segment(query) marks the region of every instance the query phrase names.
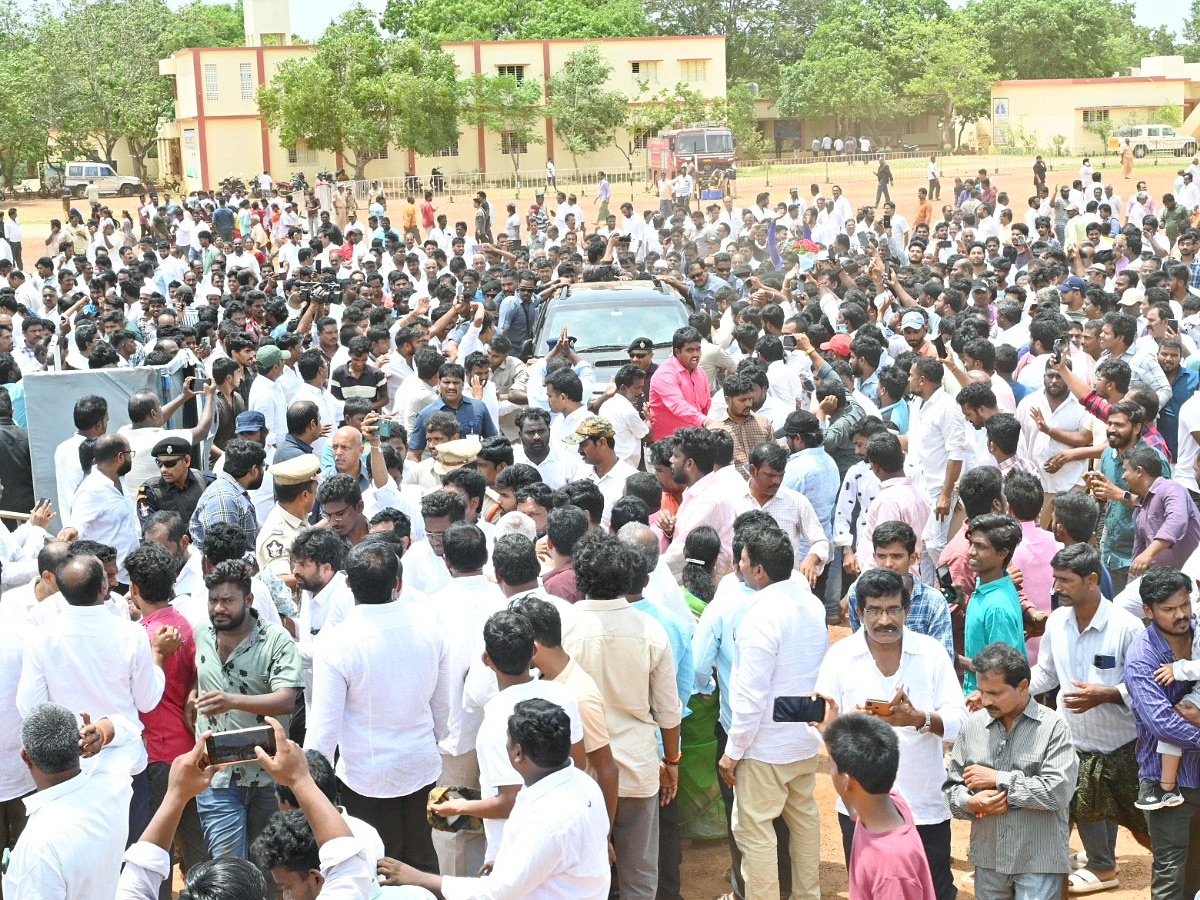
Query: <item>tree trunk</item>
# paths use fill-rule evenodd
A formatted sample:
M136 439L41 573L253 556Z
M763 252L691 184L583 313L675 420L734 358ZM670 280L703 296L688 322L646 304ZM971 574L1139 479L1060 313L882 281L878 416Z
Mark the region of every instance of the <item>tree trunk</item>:
M515 191L515 195L516 199L520 199L520 195L521 183L519 173L519 153L513 152L509 154L512 161L514 173Z
M954 138L954 130L955 104L951 101L947 101L944 111L942 129L943 150L949 151L956 149L956 144Z
M365 167L369 160L369 155L364 152L354 151L354 158L351 162L351 166L353 170L353 180L358 181L365 180ZM345 153L343 157L345 160Z

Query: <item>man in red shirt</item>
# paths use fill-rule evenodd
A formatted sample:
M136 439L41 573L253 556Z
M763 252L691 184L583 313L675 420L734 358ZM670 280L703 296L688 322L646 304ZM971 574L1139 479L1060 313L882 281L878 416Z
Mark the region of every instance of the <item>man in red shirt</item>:
M711 404L711 397L706 376L699 366L702 336L695 328L683 327L674 332L672 343L672 356L659 366L651 380L649 396L652 436L656 441L684 427L703 427Z
M130 597L150 640L162 628L172 627L178 630L180 638L179 648L163 659L162 668L165 678L165 687L159 704L152 710L140 714L148 759L146 772L151 816L158 808L165 797L172 760L195 747L195 738L184 716L186 700L196 683L196 651L191 624L170 604L174 596L175 565L169 552L160 543L143 543L128 555L125 562L130 579ZM174 860L178 857L184 872L209 857L194 799L188 801L176 834ZM170 878L164 881L160 897L170 900Z
M433 203L433 193L430 191L425 191L423 201L419 204L419 209L421 220L421 225L427 236L435 223L435 209Z

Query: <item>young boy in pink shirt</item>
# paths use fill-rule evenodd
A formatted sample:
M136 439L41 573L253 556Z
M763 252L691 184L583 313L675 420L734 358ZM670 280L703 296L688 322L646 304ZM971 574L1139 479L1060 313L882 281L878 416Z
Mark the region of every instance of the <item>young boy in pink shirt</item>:
M892 727L872 716L851 713L839 716L824 729L824 741L834 765L833 784L852 817L857 819L849 861L849 900L925 900L936 896L925 851L908 805L898 793L892 791L899 763L898 741Z

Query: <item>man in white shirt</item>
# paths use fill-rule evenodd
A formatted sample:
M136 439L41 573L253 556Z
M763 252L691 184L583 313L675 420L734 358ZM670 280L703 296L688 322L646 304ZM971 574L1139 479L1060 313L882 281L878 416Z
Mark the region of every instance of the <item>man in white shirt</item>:
M1030 681L1030 691L1044 692L1060 688L1056 705L1069 730L1081 763L1077 791L1090 792L1098 788L1088 781L1103 778L1105 763L1123 755L1131 763L1137 731L1124 678L1126 654L1133 642L1146 631L1139 619L1103 597L1100 592L1101 556L1097 549L1081 542L1060 550L1051 561L1058 607L1049 614ZM1071 884L1109 884L1117 888L1115 854L1117 825L1107 820L1077 824L1088 860L1084 875L1071 875ZM1100 766L1081 764L1086 760Z
M821 665L815 691L828 701L827 717L841 710L864 709L895 728L900 745L900 770L894 787L908 803L925 850L938 900L952 900L956 891L951 871L950 816L940 792L944 780L943 741L953 742L968 713L954 667L942 644L932 637L908 630L904 625L912 601L901 575L878 567L863 574L856 582L855 604L864 627L831 647ZM838 809L844 847L848 857L854 826L840 797ZM886 708L872 705L878 699L886 702Z
M114 617L104 605L110 590L103 564L95 557L83 555L66 560L57 571L57 585L67 604L52 626L39 629L27 646L17 694L17 709L26 716L39 704L52 701L80 711L104 709L123 717L140 733L139 713L155 709L167 683L161 667L163 658L180 647L179 630L161 625L147 641L146 629L136 623ZM114 811L115 816L127 812L130 827L139 832L149 820L149 791L145 775L147 755L139 740L131 748L127 773L135 776L134 804Z
M117 552L118 578L122 583L128 583L128 577L123 568L124 558L140 543L141 535L133 500L123 490L122 478L128 474L132 466L132 457L128 440L122 434L106 434L97 439L94 448L92 471L81 483L75 495L70 519L65 520L65 526L58 538L69 541L84 536L115 548Z
M251 385L247 406L248 410L261 412L266 419L267 433L265 446L269 456L288 433L287 422L287 398L278 382L285 368L284 354L276 345L264 345L257 350L255 359L257 374Z
M633 466L618 457L615 451L616 439L612 424L606 419L590 415L579 424L574 434L564 437L564 443L578 446L580 457L590 469L584 476L598 485L604 497L604 505L600 527L607 529L610 521L613 504L624 495L625 480L637 471Z
M424 874L392 859L381 859L379 866L385 885L416 884L449 900L520 897L529 900L605 900L609 894L608 822L602 793L594 780L570 764L571 722L566 710L544 699L528 699L517 703L507 724L508 759L523 781L508 819L492 871L485 879Z
M932 572L942 550L947 544L951 517L955 504L955 487L962 470L968 447L966 422L957 403L943 388L944 366L938 359L922 356L913 363L909 385L915 397L911 405L905 471L925 493L932 513L921 536L924 543L924 571Z
M807 497L782 485L788 457L787 452L776 443L763 443L753 448L749 456L749 477L747 493L738 499L735 508L739 514L751 510L761 510L770 514L789 538L798 564L798 571L813 585L832 554L832 542L827 538L821 522Z
M617 858L616 868L622 896L651 899L657 891L659 842L659 806L668 804L676 796L681 712L674 662L667 633L657 620L628 604L634 549L610 533L593 529L576 545L572 556L578 590L586 597L573 605L574 615L561 647L593 678L605 702L612 752L619 771L618 801L612 839ZM656 732L661 732L661 750Z
M132 722L114 713L92 724L86 719L81 730L73 712L61 704L44 702L24 709L21 730L21 758L39 789L25 801L29 819L13 850L3 881L3 894L11 900L23 898L99 898L115 897L129 828L126 816L117 812L129 807L131 795L130 756L141 750L140 724L135 716ZM147 647L144 633L140 642Z
M341 798L349 813L373 825L382 837L386 854L424 871L436 871L438 863L425 813L429 792L442 769L436 741L445 735L449 713L447 649L432 615L399 599L401 587L399 559L388 543L364 540L351 550L345 562L346 584L356 603L341 622L327 627L313 650L313 698L305 745L333 759L335 749L340 749L336 772L342 785ZM404 683L404 690L397 693L394 686Z
M819 739L813 728L803 721L775 721L775 699L810 694L815 688L817 674L828 647L824 607L810 592L800 589L790 578L795 559L788 536L778 529L768 528L747 535L738 564L744 583L755 592L747 598L747 611L736 633L736 648L731 677L731 720L725 752L717 764L723 781L735 788L733 832L743 856L742 867L747 897L778 897L777 839L772 822L781 814L789 826L793 898L819 900L820 822L814 795Z
M650 427L634 404L644 397L647 379L644 370L631 363L621 367L614 377L612 394L599 405L598 415L610 422L614 430L616 454L621 460L636 468L642 460L642 440L650 431Z
M72 505L75 493L85 476L80 463L78 451L83 442L89 438L97 438L107 432L109 419L107 401L99 395L86 395L75 402L73 416L76 433L62 442L55 448L54 457L58 501L57 506L61 521L66 522L71 518Z
M553 489L559 489L568 482L580 476L583 466L577 452L560 441L551 440L550 431L551 417L546 411L536 407L526 407L519 412L516 419L520 446L514 446L514 463L526 463L536 468L547 485Z
M449 715L445 737L438 743L441 754L441 774L438 784L478 788L480 772L476 749L476 740L482 719L482 709L465 703L464 686L471 663L482 651L483 626L491 614L505 608L507 601L502 591L482 574L488 558L486 538L480 528L460 521L446 527L431 529L427 518L427 537L440 543L445 566L449 570L450 584L427 598L427 604L437 617L438 629L445 639L449 698ZM438 832L434 837L440 871L447 874L473 875L484 862L485 843L478 834Z

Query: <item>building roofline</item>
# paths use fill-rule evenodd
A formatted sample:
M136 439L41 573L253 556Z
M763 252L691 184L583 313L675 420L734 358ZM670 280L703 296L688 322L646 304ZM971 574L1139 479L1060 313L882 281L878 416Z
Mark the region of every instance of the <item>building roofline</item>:
M544 43L557 44L584 43L594 42L599 43L634 41L671 41L701 39L706 40L714 39L724 41L725 35L653 35L649 36L625 36L598 38L523 39L491 41L447 41L441 42L441 47L487 45L514 45L529 44L540 45Z
M1119 76L1117 77L1095 78L1026 79L1003 80L991 82L991 87L1010 86L1047 85L1100 85L1122 83L1189 83L1192 79L1161 76Z

